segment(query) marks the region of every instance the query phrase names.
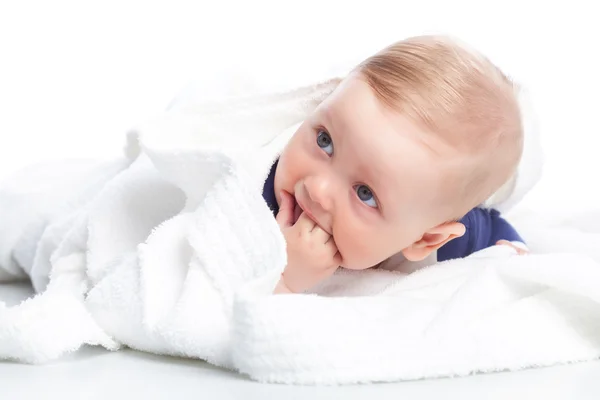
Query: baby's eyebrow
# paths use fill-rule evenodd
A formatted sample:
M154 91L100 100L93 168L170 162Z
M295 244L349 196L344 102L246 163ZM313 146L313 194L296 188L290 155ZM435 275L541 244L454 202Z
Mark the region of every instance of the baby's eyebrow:
M386 179L385 174L379 173L375 171L371 168L367 167L366 170L366 176L371 185L373 185L373 190L376 190L379 195L389 191L385 188L389 187L389 179Z
M320 111L326 127L332 132L329 133L333 133L336 130L333 116L332 115L332 111L327 107L324 108L320 110Z
M346 123L343 118L338 115L335 115L334 111L328 107L326 107L321 110L322 114L322 118L324 122L324 126L333 137L339 148L345 140L348 135L348 130L344 128L346 127Z

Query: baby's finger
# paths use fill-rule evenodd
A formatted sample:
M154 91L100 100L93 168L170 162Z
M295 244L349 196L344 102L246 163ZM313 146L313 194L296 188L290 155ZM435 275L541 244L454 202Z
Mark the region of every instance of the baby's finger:
M314 221L304 212L303 211L296 222L295 221L294 227L296 227L302 231L304 231L308 233L312 231L316 225Z
M332 237L329 233L322 229L319 225L315 224L315 225L311 232L311 236L319 243L323 243L324 244L328 242L331 238Z
M288 227L293 225L294 209L294 204L295 202L292 195L285 191L280 191L281 201L279 209L276 218L277 222L281 228Z
M337 254L337 256L339 256L339 252L334 240L332 239L325 243L325 246L327 250L331 257L335 258ZM339 266L339 262L337 265Z
M524 255L529 253L529 251L525 245L521 244L520 246L515 243L505 240L500 240L496 242L496 245L500 245L507 246L512 248L516 251L518 255Z

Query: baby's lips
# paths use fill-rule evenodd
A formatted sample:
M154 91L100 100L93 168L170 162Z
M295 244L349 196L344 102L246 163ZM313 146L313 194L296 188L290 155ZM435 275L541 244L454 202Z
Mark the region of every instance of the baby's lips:
M282 190L279 192L280 204L280 209L283 208L288 207L288 202L289 202L291 197L292 197L289 193L284 190Z

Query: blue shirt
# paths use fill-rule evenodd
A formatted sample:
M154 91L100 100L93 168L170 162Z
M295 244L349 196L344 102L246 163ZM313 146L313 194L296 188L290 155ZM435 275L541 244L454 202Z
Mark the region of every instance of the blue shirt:
M463 258L475 252L495 245L497 241L502 240L523 242L523 240L512 226L505 220L501 216L497 210L477 207L468 212L459 222L465 226L466 231L463 236L450 241L438 249L437 254L437 261L444 261L457 258ZM276 200L274 186L274 180L277 164L277 160L272 167L263 187L263 197L268 205L275 215L277 215L279 208Z

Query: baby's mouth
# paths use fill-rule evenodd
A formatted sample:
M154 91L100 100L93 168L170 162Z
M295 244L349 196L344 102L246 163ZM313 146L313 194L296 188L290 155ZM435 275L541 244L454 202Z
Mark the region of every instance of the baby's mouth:
M294 206L293 221L292 225L294 225L302 214L305 213L308 218L316 224L324 231L332 235L332 233L328 230L327 230L315 219L313 215L311 215L310 211L306 212L305 211L300 205L295 196L293 196L294 200Z

